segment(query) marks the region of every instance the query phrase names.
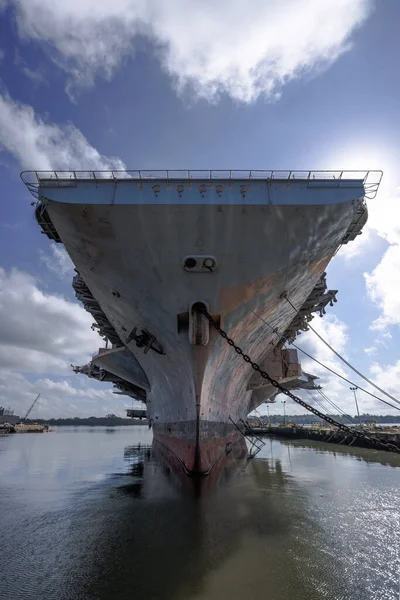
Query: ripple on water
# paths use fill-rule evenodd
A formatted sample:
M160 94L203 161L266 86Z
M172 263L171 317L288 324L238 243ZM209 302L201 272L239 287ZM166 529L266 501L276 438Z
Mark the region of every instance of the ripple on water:
M1 600L28 599L126 600L134 597L143 600L261 600L398 600L398 538L400 522L400 460L363 450L331 451L332 447L270 441L256 459L219 473L220 481L196 487L187 479L183 480L150 450L151 436L145 427L117 428L112 436L102 428L85 431L66 429L51 436L15 436L1 441L0 464Z

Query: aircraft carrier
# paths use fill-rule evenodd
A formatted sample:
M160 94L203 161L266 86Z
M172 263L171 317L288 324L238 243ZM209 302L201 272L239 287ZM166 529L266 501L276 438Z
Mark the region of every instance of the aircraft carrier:
M72 171L68 172L24 172L21 177L36 198L35 216L42 230L52 240L64 245L77 270L73 283L76 296L93 316L95 326L106 343L86 366L75 367L75 371L115 385L119 392L145 402L155 439L178 460L186 472L207 474L241 437L237 425L261 404L273 400L277 391L245 362L208 323L204 309L248 355L275 379L291 389L313 387L315 378L302 372L296 350L285 348L303 330L315 313L324 314L326 306L336 301L337 290L327 290L325 269L340 247L356 238L368 218L365 199L375 197L382 172L258 171Z

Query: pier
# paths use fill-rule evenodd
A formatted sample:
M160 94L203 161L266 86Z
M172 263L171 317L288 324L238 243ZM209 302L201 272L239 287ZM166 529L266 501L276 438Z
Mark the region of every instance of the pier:
M250 427L253 434L259 436L270 435L283 438L296 439L308 439L350 446L354 446L377 449L374 444L368 442L367 437L362 439L332 427L317 427L301 425L270 425L265 427L256 426ZM384 427L374 426L365 426L360 428L363 434L380 440L381 442L393 445L400 449L400 426L388 426ZM358 426L357 430L361 431Z

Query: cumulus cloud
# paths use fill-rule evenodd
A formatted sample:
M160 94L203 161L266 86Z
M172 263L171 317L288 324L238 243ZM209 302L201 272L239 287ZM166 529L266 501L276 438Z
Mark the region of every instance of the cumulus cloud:
M386 348L388 348L393 337L391 333L389 332L384 332L386 333L382 333L375 341L377 344L381 344L382 345Z
M92 352L104 344L97 333L91 330L92 317L78 304L67 300L63 297L41 291L35 279L26 273L14 269L9 273L0 268L0 365L8 371L17 371L31 373L70 373L70 362L86 363Z
M364 349L364 352L369 356L373 356L377 354L378 353L378 349L376 346L372 346Z
M350 385L299 351L298 354L304 371L315 375L319 378L315 383L322 386L322 391L347 414L354 416L356 412L353 393L349 389ZM349 380L354 382L369 391L385 398L371 386L347 367L331 351L311 330L301 335L295 343L320 362ZM329 314L322 319L315 318L312 322L313 328L336 350L350 362L352 361L348 354L350 350L349 345L350 336L347 325L333 314ZM371 367L370 372L365 374L382 388L387 390L395 396L397 392L393 393L398 376L400 384L400 360L397 366L387 367L391 371L391 386L385 385L383 374L386 369L376 363ZM393 414L394 410L363 392L358 391L358 400L361 413ZM317 400L322 401L322 406L314 401L305 391L298 390L294 392L308 403L323 412L337 414L338 411L316 392L313 393ZM290 404L286 408L287 412L293 414L304 414L304 409L289 400ZM278 398L277 404L270 407L271 414L283 412ZM386 344L390 337L384 334L375 339L376 344L382 343ZM259 413L266 414L267 410L263 406Z
M367 230L375 232L390 244L400 244L400 187L393 187L389 185L382 184L379 194L375 202L369 202L369 219L367 223Z
M56 374L67 373L70 371L70 365L64 358L53 356L47 352L43 352L39 350L35 350L30 348L21 348L21 346L9 344L3 344L0 340L0 373L9 373L19 371L38 374L44 372Z
M132 55L136 38L143 35L152 42L164 70L172 77L178 91L190 87L198 97L214 100L223 92L240 101L249 102L261 95L275 98L285 83L307 72L330 65L349 47L352 33L370 15L372 2L368 0L264 0L205 0L201 3L187 0L139 2L135 0L77 0L58 2L51 0L8 0L15 10L19 33L21 37L46 43L54 61L61 66L79 86L91 85L98 74L109 79L126 58Z
M400 325L400 302L396 283L399 279L400 273L400 188L388 190L379 198L379 202L371 203L368 225L369 231L374 231L378 236L387 241L389 245L376 267L369 273L364 273L368 297L381 309L381 314L371 325L371 329L383 330L391 325Z
M98 416L114 413L120 416L125 416L125 409L133 405L130 398L113 394L111 386L102 385L97 388L91 387L85 387L84 383L89 380L77 377L72 379L73 385L65 379L57 377L35 378L29 378L21 373L13 373L7 376L6 370L0 370L0 405L8 407L12 404L11 408L20 416L24 415L37 394L41 392L41 396L32 413L32 418L72 417L77 416L88 417L93 415Z
M368 248L371 243L373 234L373 230L366 225L363 229L361 234L356 237L356 239L348 243L342 247L337 255L338 260L343 259L347 262L352 262L356 258L361 257Z
M39 69L30 69L29 67L25 66L23 69L23 73L28 77L34 86L45 85L49 86L49 83L43 71Z
M50 253L40 252L40 260L49 270L60 278L68 278L72 279L74 272L74 266L64 247L59 244L52 242L50 248Z
M35 394L41 392L45 395L41 400L42 411L40 417L102 414L108 412L122 413L128 399L121 399L113 394L110 385L97 390L96 383L73 375L69 363L80 364L87 363L91 355L103 342L97 334L91 330L92 318L78 303L71 302L62 297L41 291L38 281L28 274L15 269L8 273L0 267L0 404L7 405L11 397L14 408L23 414ZM78 164L84 169L125 169L125 165L117 158L111 158L101 155L72 124L58 125L48 123L36 116L32 107L15 102L7 96L0 96L0 142L20 164L22 168L49 169L72 169ZM71 277L73 270L72 264L64 248L53 243L48 254L42 252L40 259L50 271L61 277ZM62 376L76 378L76 386L58 378ZM32 377L40 375L47 377L34 381Z
M326 395L346 412L354 413L354 408L347 384L331 373L300 351L297 352L304 371L318 377L315 383L321 386ZM314 329L338 351L346 357L348 338L348 326L334 315L328 314L322 319L315 317L311 323ZM312 331L300 334L295 343L310 355L333 370L346 377L347 373L343 364ZM308 403L321 410L321 406L316 403L305 391L298 390L294 392ZM292 414L304 414L304 409L289 400L290 404L286 410ZM271 414L283 412L279 400L283 399L278 397L278 402L270 407ZM324 403L325 412L337 412L316 392L316 398ZM260 407L260 413L266 414L266 407Z
M312 360L308 358L302 353L298 352L303 368L306 372L311 373L319 377L318 384L322 386L325 393L346 410L345 408L348 394L344 392L346 384L337 377ZM323 318L314 318L311 324L314 329L334 348L340 353L347 358L348 326L342 321L332 314L328 314ZM345 366L314 333L311 331L301 335L295 342L298 345L309 354L328 367L343 376L347 376Z
M378 237L391 244L395 243L400 244L400 188L394 188L390 180L390 171L389 175L384 177L383 181L380 185L377 197L372 200L368 201L368 220L361 233L355 240L342 247L337 256L350 262L357 257L361 257L367 252L374 248L374 243ZM379 164L383 163L378 158L373 161Z
M371 366L370 371L373 379L376 384L394 397L399 399L400 379L400 360L399 360L393 364L383 365L376 363ZM383 398L393 403L394 402L383 396Z
M400 280L400 245L394 244L389 247L383 256L380 262L370 274L366 273L364 274L369 297L381 308L381 314L372 324L371 328L381 330L390 325L400 325L400 299L398 291L398 283Z
M99 384L84 377L75 375L71 369L70 363L83 364L89 360L92 353L104 344L96 332L91 330L92 317L77 303L71 302L60 296L43 293L35 279L26 273L16 270L7 273L4 269L0 269L0 405L7 406L11 404L17 413L24 414L35 395L41 392L42 396L36 416L46 418L54 416L86 416L113 413L124 415L124 409L132 404L131 398L114 395L110 384Z
M379 308L381 312L378 318L373 321L370 328L382 331L389 326L400 325L400 304L396 283L399 279L400 269L400 190L398 183L397 171L385 155L380 164L387 162L388 167L376 198L368 202L369 217L366 225L363 229L362 235L357 237L356 240L343 247L334 260L340 260L344 258L346 262L351 262L360 258L367 252L372 259L373 255L377 256L377 251L379 241L380 258L378 264L369 272L364 273L367 295ZM382 240L388 243L386 249L382 252ZM384 341L381 335L379 344ZM379 164L379 159L373 160Z
M352 364L377 385L395 397L399 396L398 392L400 381L400 360L394 365L381 366L376 361L368 370L361 367L349 354L351 350L348 326L334 315L327 315L322 319L313 319L312 326L325 340ZM391 400L374 388L350 369L344 365L312 331L301 336L295 342L301 347L318 360L341 375L370 392L393 404ZM321 378L316 383L322 385L324 393L347 413L354 416L356 412L354 398L348 384L299 352L302 364L304 370ZM361 413L394 414L395 410L364 392L358 391L357 396ZM374 346L365 350L370 355L374 355L378 345L387 347L393 337L388 333L380 333L374 341ZM319 398L330 412L335 413L335 409L323 400ZM311 399L302 391L301 394L308 403ZM385 378L385 372L389 374L386 382ZM321 408L318 404L315 408Z
M50 170L65 170L74 169L78 165L85 170L96 170L125 169L123 162L119 158L102 156L87 140L81 132L73 124L69 123L62 125L47 123L36 115L32 107L15 101L8 96L0 95L0 145L4 146L8 151L20 164L23 169Z
M346 356L346 351L348 340L348 325L342 321L334 314L328 314L322 318L316 316L310 324L316 332L340 353ZM331 351L311 330L310 333L303 334L296 340L307 350L306 346L313 351L317 359L326 364L330 361L337 361L337 357L334 356Z
M28 77L33 85L37 87L40 85L49 85L49 83L42 67L38 67L34 69L30 68L25 60L21 55L17 47L14 53L14 66L19 67L26 77Z

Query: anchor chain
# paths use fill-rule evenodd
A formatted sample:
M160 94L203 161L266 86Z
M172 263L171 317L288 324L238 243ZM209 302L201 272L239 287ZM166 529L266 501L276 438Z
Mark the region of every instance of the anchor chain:
M250 365L254 371L258 372L264 380L265 379L282 393L307 410L323 420L343 431L357 438L362 439L367 441L377 448L380 448L389 451L395 452L400 454L400 449L395 445L383 442L377 438L365 434L357 430L351 428L343 424L324 414L304 401L282 386L279 382L275 380L246 354L243 351L228 335L218 324L204 307L202 311L210 323L216 330L244 361Z

